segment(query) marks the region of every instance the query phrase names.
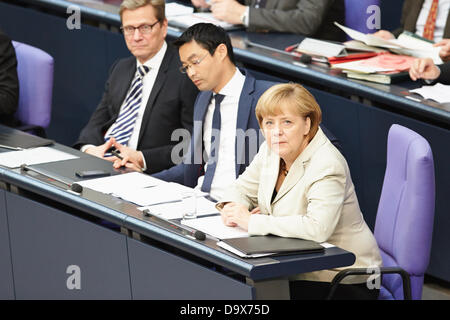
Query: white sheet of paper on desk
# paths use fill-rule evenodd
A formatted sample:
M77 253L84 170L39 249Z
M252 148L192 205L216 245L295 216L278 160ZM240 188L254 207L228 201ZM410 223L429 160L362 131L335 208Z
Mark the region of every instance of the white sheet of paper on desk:
M114 192L113 195L120 197L124 200L132 202L140 206L147 206L171 202L181 201L183 197L183 193L189 191L193 191L193 189L182 185L177 183L172 183L162 182L156 186L147 188L131 188L123 189L118 192ZM206 194L200 191L196 193L199 197Z
M173 22L184 26L189 27L198 23L210 23L223 28L226 29L232 28L234 25L224 21L218 19L214 17L212 13L206 12L198 12L200 13L195 13L183 15L179 15L170 17L169 22Z
M182 220L181 223L186 225L194 229L199 230L216 238L220 239L224 239L242 237L249 236L247 231L239 227L229 227L224 225L220 215L215 216L194 219L186 220Z
M165 3L165 14L168 18L173 16L184 15L193 13L194 9L193 7L182 5L178 3L175 2Z
M0 153L0 165L2 165L11 168L19 168L22 164L31 165L60 161L74 159L79 158L76 156L68 153L49 147L40 147L18 151L12 151L8 152Z
M450 102L450 85L444 85L440 83L438 83L432 86L421 86L423 87L417 89L411 90L409 91L411 92L419 94L425 98L426 99L430 99L438 102L439 103L446 103Z
M137 208L142 211L146 209L149 209L151 213L162 217L166 219L178 219L182 218L183 214L183 210L184 206L182 201L166 203L143 207ZM203 197L199 197L197 200L197 216L201 216L213 214L217 214L219 212L215 207L215 203Z
M139 189L143 188L152 187L165 182L158 179L152 177L148 175L137 172L128 173L105 177L76 182L84 187L98 191L107 194L118 193L122 190L133 189Z
M344 45L334 43L326 41L318 40L310 38L305 38L298 46L295 51L303 52L309 54L317 55L326 57L330 57L347 55Z

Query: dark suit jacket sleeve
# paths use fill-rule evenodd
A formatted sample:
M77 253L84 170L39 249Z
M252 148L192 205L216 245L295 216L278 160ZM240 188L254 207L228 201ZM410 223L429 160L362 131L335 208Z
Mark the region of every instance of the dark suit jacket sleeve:
M0 31L0 116L12 115L16 112L18 104L19 92L19 86L17 72L17 61L15 51L10 39Z
M117 64L118 60L111 66L110 70L109 77L106 83L101 101L92 115L87 125L83 128L77 141L73 146L73 147L78 149L87 144L100 145L104 143L104 130L108 128L107 124L111 125L112 121L111 116L109 109L110 97L109 87L110 87L111 76Z
M334 0L303 0L295 1L291 0L285 2L297 2L297 4L292 6L290 10L283 9L282 5L277 5L276 9L271 9L268 5L269 0L266 3L266 8L258 8L250 7L249 12L249 30L254 30L263 29L284 32L290 32L297 33L309 36L316 34L320 27L328 10L332 4ZM246 1L247 6L250 1Z
M445 84L450 84L450 62L448 62L446 63L439 66L439 67L441 71L440 77L436 79L436 82L439 82Z

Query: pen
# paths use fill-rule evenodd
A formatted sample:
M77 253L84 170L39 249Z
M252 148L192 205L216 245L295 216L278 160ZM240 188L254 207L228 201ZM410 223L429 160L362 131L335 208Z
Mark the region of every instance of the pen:
M123 160L123 156L121 156L121 155L116 149L112 149L114 150L111 150L111 153L115 156L121 160Z

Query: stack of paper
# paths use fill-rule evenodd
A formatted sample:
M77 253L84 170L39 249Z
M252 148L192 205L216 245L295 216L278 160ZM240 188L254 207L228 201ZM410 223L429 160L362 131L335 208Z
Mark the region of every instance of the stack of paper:
M368 46L371 46L385 48L396 53L400 54L413 56L417 58L423 58L427 57L432 58L435 64L440 64L443 62L439 56L440 47L433 47L433 43L420 39L413 34L406 32L402 33L397 39L387 40L375 36L371 34L365 34L347 27L343 26L336 22L335 25L341 29L350 37L363 43Z
M438 102L439 103L449 103L450 101L450 85L444 85L440 83L438 83L433 86L424 86L420 88L412 90L409 91L415 93L422 95L425 99L430 99Z

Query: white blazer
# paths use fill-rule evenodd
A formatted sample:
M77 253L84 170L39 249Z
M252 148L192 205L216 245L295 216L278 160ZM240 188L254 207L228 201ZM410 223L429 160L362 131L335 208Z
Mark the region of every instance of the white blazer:
M304 150L293 163L273 202L271 200L278 177L280 157L269 149L266 142L262 144L258 153L245 171L226 192L218 205L224 202L237 202L245 205L251 210L258 205L262 214L255 214L250 217L248 231L250 235L266 235L271 234L286 237L292 237L330 243L355 254L356 260L352 267L378 267L383 264L376 241L372 233L366 224L361 213L354 187L346 160L319 128L315 136ZM340 269L333 269L295 275L291 280L330 281ZM363 283L367 277L349 277L342 283Z

